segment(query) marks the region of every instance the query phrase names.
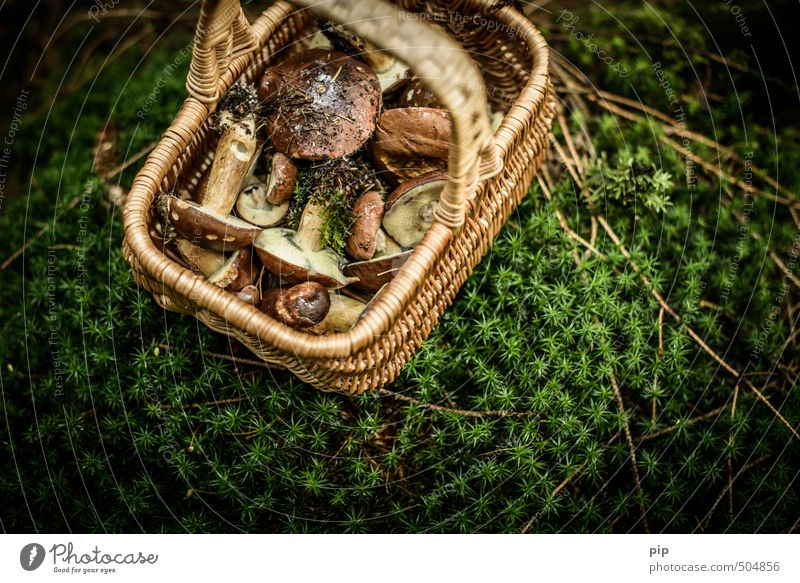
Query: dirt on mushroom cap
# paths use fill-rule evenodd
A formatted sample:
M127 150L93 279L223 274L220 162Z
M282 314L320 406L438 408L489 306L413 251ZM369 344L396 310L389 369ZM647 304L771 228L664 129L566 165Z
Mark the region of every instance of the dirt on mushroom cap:
M299 220L305 206L311 201L324 207L323 213L324 223L322 237L323 245L332 247L338 254L343 254L353 221L352 207L358 196L370 190L384 191L385 185L365 161L363 156L353 158L345 157L323 163L306 163L306 167L300 171L286 220L287 227L296 230L299 226Z
M237 80L222 97L219 102L214 117L214 122L218 127L223 124L228 120L236 121L244 118L257 112L260 104L257 94L253 86L251 86Z
M343 53L321 49L313 49L291 57L268 72L279 75L281 81L275 95L265 104L267 129L274 147L288 156L314 160L328 160L350 154L362 146L372 134L376 126L376 117L381 105L381 91L377 76L366 64Z

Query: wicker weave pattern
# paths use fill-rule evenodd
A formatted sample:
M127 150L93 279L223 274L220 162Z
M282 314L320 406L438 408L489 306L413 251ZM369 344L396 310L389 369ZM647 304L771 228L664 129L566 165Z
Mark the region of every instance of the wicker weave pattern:
M227 69L232 59L258 49L259 44L244 15L238 0L209 0L203 3L193 45L193 57L187 82L187 89L195 98L205 103L215 103L220 95L220 72Z
M433 225L417 249L363 319L348 333L317 338L288 328L166 258L153 243L148 232L152 202L159 189L171 189L202 165L210 140L207 119L212 107L206 104L211 84L197 81L214 77L193 66L188 85L197 87L159 143L134 182L125 210L125 255L133 270L135 280L165 308L193 315L213 330L236 337L261 359L293 371L297 376L321 389L355 394L375 389L393 380L451 303L457 291L487 251L492 240L521 199L543 159L553 113L546 44L536 29L521 15L509 7L491 11L492 17L514 32L518 62L510 76L517 77L527 55L525 84L491 84L516 97L500 129L491 137L486 119L486 95L478 70L455 43L420 22L399 19L396 10L385 4L339 0L314 6L315 12L347 24L363 37L409 61L417 74L430 80L432 88L451 111L455 140L449 164L450 179ZM310 16L305 11L295 12L287 3L277 2L252 25L252 33L262 50L231 57L228 70L218 74L217 94L242 76L251 82L279 50L299 37ZM217 14L225 4L235 17L218 28L204 24L205 38L220 47L224 39L211 31L227 30L231 55L237 52L236 13L228 0L215 2ZM491 2L438 0L438 4L455 11L486 13ZM509 39L483 39L468 48L477 51L508 51ZM196 51L194 58L202 61L206 56Z

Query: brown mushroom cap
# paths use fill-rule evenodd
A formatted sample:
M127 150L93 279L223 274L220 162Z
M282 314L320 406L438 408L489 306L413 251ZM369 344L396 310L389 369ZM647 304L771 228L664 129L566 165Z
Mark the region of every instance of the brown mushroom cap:
M348 264L343 270L344 274L359 279L352 286L364 292L375 293L384 285L391 281L413 251L409 250L390 255L386 255L368 260Z
M218 270L208 276L208 281L233 293L237 293L246 287L251 285L257 280L261 267L258 257L248 247L235 251Z
M330 295L324 286L315 282L304 282L287 289L281 288L273 288L266 293L261 303L261 310L277 320L292 328L307 328L318 324L328 315L331 305Z
M377 242L377 234L381 226L381 222L384 212L384 203L380 193L371 190L359 197L354 204L352 209L354 220L346 245L346 250L354 259L361 260L371 259L375 253Z
M448 112L440 109L420 107L411 107L386 110L382 113L374 136L370 143L370 152L375 163L379 168L392 174L401 182L425 173L446 168L450 145L451 125Z
M397 108L421 107L441 109L443 106L436 95L429 89L421 79L414 79L404 87L402 91L397 94L396 101Z
M238 298L247 303L254 305L259 305L260 301L260 293L258 287L255 285L251 284L242 288L237 294Z
M200 247L185 239L176 239L175 244L181 256L192 270L204 276L209 282L234 293L253 283L257 278L261 267L258 259L249 248L237 250L229 256L217 251Z
M281 85L281 76L276 72L268 68L262 76L258 84L257 90L259 98L262 102L266 102L272 99L277 95Z
M293 193L298 173L297 169L293 162L284 154L280 152L273 152L271 156L270 170L267 185L267 190L266 201L274 205L280 205L288 202Z
M195 244L205 248L220 251L230 251L251 245L262 229L254 225L233 216L220 214L190 201L185 201L173 196L167 196L166 201L166 209L171 223L178 233Z
M269 82L261 84L269 110L266 116L266 123L272 146L291 157L315 160L326 160L348 155L362 146L374 132L376 116L381 104L381 91L377 76L366 64L343 53L318 48L294 55L265 73Z
M403 247L408 248L416 246L422 239L426 231L430 228L433 218L433 212L438 202L447 179L447 173L443 171L435 171L420 176L401 185L390 194L387 200L383 223L383 227L387 234Z

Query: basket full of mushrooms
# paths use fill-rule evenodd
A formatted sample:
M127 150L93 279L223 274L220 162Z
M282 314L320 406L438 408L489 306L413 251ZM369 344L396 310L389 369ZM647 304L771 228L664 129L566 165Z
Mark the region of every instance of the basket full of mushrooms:
M136 178L126 203L124 251L137 283L167 309L190 314L214 330L236 338L265 362L286 368L321 389L358 394L392 381L435 325L524 194L543 159L553 114L547 46L536 28L513 6L491 0L362 1L324 0L277 1L250 25L237 0L204 0L188 80L189 97Z

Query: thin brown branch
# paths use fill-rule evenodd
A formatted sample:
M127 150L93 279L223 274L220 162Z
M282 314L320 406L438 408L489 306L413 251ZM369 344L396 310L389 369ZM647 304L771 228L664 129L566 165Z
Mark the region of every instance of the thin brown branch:
M709 346L705 342L695 330L687 325L683 326L689 336L716 362L738 382L739 378L770 410L789 430L800 442L800 435L797 431L783 416L751 381L742 377L740 372L721 357ZM640 277L659 304L677 323L682 323L682 318L670 307L631 257L627 249L613 230L603 217L599 216L598 221L623 254L629 261L632 268Z
M771 457L768 453L743 466L732 479L730 484L726 484L723 490L715 500L712 506L706 514L703 520L698 524L697 529L702 532L706 529L713 515L720 503L724 498L733 482L739 478L742 474L759 465Z
M776 265L793 284L800 290L800 280L785 264L780 258L774 250L770 248L768 252L770 257Z
M684 423L668 427L664 429L645 434L638 439L639 444L659 438L673 433L684 426L690 426L709 419L718 417L723 412L727 406L725 405L716 408L703 414L690 418Z
M709 419L715 418L725 410L726 406L722 406L705 413L689 419L684 423L666 428L660 431L648 433L640 437L635 440L637 446L643 443L659 438L677 431L681 427L690 426ZM550 494L549 499L555 498L556 496L585 470L585 465L582 464L570 475L562 480ZM539 515L536 514L524 524L520 531L521 534L527 533ZM622 433L618 432L607 441L603 446L602 450L604 451L614 444Z
M562 108L559 108L557 114L558 121L563 133L567 147L576 165L577 169L579 175L584 175L584 170L583 165L580 157L577 152L568 124L563 113Z
M660 363L663 357L663 326L664 310L662 306L659 311L658 322L658 348L656 356L657 362ZM653 390L651 419L653 424L655 424L657 419L657 400L656 395L658 387L658 374L655 372L653 380Z
M594 246L591 242L587 241L571 228L567 222L563 213L560 209L556 209L555 213L560 225L566 234L571 238L575 240L585 247L591 252L601 258L605 258L605 255ZM537 175L537 179L547 200L551 202L552 198L549 188L540 175ZM594 228L596 232L596 224Z
M731 175L720 168L702 158L672 139L665 135L659 136L661 141L675 150L688 159L704 168L721 179L725 179L744 191L763 198L786 206L790 208L800 208L800 202L795 199L781 196L767 192L756 186L745 182Z
M588 198L589 195L588 190L579 175L574 162L571 158L567 156L559 142L551 134L550 138L550 142L559 157L565 164L570 175L583 193Z
M152 151L159 142L155 141L152 142L119 165L113 168L106 173L100 176L102 180L107 181L116 176L137 162Z
M483 411L466 410L447 407L421 401L421 400L394 392L387 389L379 389L378 394L396 399L401 401L408 402L426 409L440 412L475 418L488 417L498 417L502 418L511 417L518 417L527 418L540 416L535 412L530 412L503 410Z
M628 446L635 486L639 495L639 503L640 507L642 524L646 533L650 534L650 529L644 504L644 497L636 456L636 448L634 444L627 414L622 396L615 374L612 371L609 376L619 411L622 416L624 434Z
M732 454L730 450L727 457L729 509L729 515L732 520L733 517L733 471ZM740 383L735 384L730 416L732 422L734 420L738 401ZM729 431L729 448L732 446L734 437L733 431Z

